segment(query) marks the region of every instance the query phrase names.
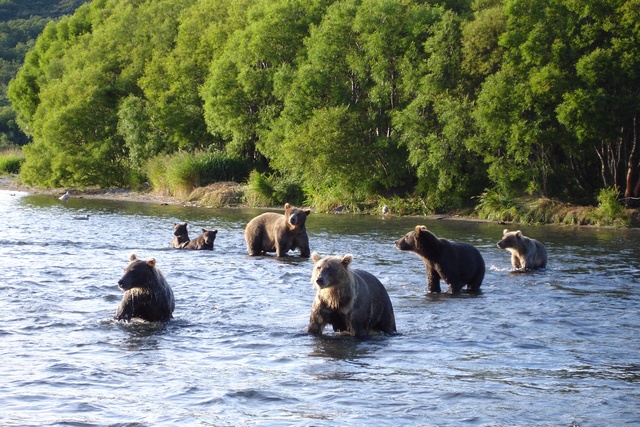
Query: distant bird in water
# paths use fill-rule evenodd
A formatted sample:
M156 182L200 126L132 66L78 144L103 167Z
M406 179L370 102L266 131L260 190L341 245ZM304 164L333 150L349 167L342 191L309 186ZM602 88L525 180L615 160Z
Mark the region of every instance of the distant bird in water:
M70 191L67 191L65 194L59 197L59 200L64 201L70 200L69 199L71 195Z
M74 220L89 220L90 215L86 214L88 215L78 216L73 217Z
M382 208L382 213L383 215L387 215L389 213L389 209L387 205L385 204Z

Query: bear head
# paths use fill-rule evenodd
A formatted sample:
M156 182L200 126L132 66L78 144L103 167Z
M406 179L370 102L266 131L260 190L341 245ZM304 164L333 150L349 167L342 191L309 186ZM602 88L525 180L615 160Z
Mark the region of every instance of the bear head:
M134 288L148 288L152 287L156 278L155 266L156 262L154 258L150 258L149 260L138 260L135 254L131 254L129 265L125 268L124 273L118 283L119 288L124 291Z
M203 228L202 231L202 235L204 240L204 244L207 245L213 245L215 239L218 231L217 229L213 230L207 230Z
M178 223L174 223L173 227L175 236L180 236L188 234L187 225L189 224L185 223L181 223L183 224Z
M311 213L311 209L300 209L287 203L286 203L284 207L285 211L285 219L287 223L290 227L295 228L304 226L307 216Z
M311 280L313 286L320 290L330 288L338 288L346 286L350 286L351 282L350 274L348 268L352 260L352 255L348 254L343 257L328 257L322 258L315 252L311 255L314 262L314 267Z
M523 239L522 232L519 230L511 232L504 228L503 233L503 238L497 243L497 247L501 249L520 248L524 245L522 241Z
M432 235L431 231L428 231L426 226L422 225L417 225L415 229L409 232L404 236L396 241L395 244L396 248L400 250L413 251L418 251L422 246L422 241L421 237L428 235Z

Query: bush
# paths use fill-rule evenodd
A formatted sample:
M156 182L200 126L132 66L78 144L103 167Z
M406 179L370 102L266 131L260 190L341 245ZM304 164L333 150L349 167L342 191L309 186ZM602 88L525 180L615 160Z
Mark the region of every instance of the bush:
M24 156L21 150L16 148L10 148L12 149L7 149L0 152L0 174L18 174L21 166L24 161Z
M248 184L248 191L246 195L246 204L254 206L280 206L288 203L299 206L305 203L304 191L296 179L290 177L286 178L275 174L271 175L262 174L254 170L250 173Z
M494 190L486 190L479 198L479 204L475 207L479 217L495 221L519 221L523 210L523 206L514 200L503 195Z
M597 218L600 225L604 225L627 226L629 223L629 219L627 218L625 208L618 200L619 193L617 189L609 187L601 189L597 198L599 204L597 210Z
M203 186L222 181L234 181L238 182L246 179L249 169L248 161L228 156L222 153L215 153L201 152L193 154L181 153L157 156L148 160L145 166L145 171L152 186L156 191L164 194L185 197L189 195L195 187Z

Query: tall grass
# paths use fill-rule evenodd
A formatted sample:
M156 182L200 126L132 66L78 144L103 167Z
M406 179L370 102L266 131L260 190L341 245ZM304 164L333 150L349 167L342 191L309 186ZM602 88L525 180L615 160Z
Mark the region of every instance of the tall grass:
M605 188L600 191L598 198L599 207L585 206L575 206L546 198L522 198L512 199L490 190L485 192L480 198L476 210L478 217L495 221L514 222L530 224L596 225L603 226L628 227L632 221L624 207L618 200L618 190L609 188Z
M17 148L11 148L0 151L0 175L14 174L18 174L21 166L24 161L24 155L21 149Z
M186 153L178 153L153 157L146 162L144 170L154 190L160 193L182 197L188 196L195 187L203 186L222 181L231 181L240 182L247 178L249 171L249 165L247 161L216 152L201 152L192 154Z

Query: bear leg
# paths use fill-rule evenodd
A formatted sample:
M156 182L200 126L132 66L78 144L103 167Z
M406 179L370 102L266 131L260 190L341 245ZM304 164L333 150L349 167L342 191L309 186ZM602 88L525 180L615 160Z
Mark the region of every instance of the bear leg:
M434 270L428 270L427 273L428 293L441 293L440 281L440 277L438 273Z

